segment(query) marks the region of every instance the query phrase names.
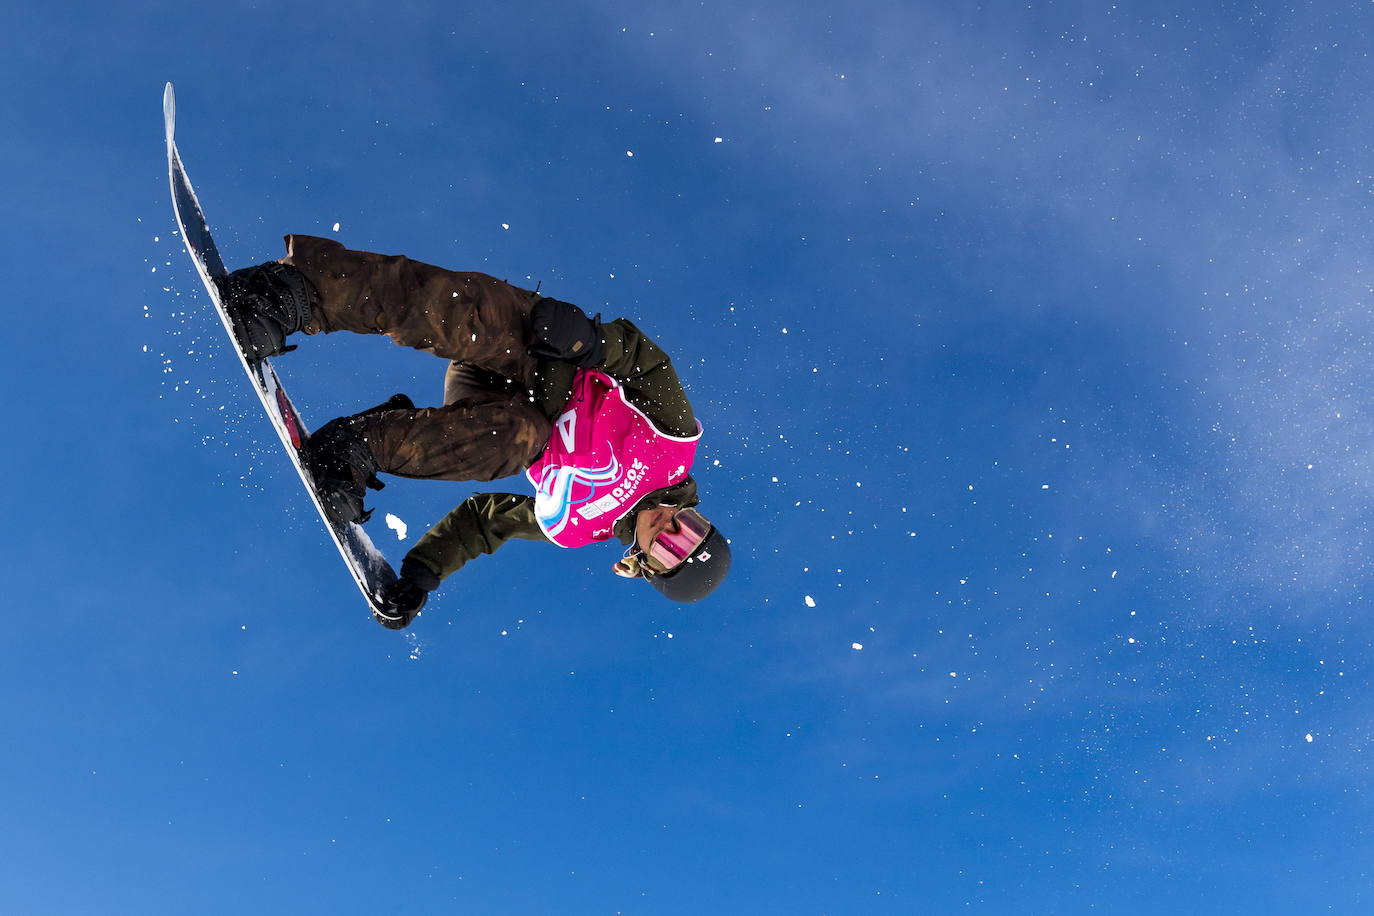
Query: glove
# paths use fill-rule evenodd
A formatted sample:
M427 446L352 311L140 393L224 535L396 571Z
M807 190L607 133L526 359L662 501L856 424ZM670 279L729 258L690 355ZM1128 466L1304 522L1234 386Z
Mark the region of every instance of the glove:
M434 590L439 584L439 577L418 561L408 558L402 564L400 576L394 581L382 587L378 595L384 611L378 618L382 625L391 629L403 629L411 624L426 602L430 591Z
M600 315L590 319L577 305L550 298L541 298L534 305L531 316L533 340L528 349L529 355L545 359L568 361L581 368L589 368L601 364L605 347Z

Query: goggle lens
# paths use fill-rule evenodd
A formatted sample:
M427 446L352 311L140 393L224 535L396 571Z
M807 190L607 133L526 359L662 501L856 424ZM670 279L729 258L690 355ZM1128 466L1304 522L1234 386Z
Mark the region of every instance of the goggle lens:
M649 546L646 558L652 568L661 573L669 572L683 563L700 547L711 531L711 523L694 509L685 508L676 512L674 528L660 532Z

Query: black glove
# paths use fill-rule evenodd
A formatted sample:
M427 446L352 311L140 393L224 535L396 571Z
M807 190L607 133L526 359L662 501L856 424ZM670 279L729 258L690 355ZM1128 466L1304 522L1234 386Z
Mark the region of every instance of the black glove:
M413 621L427 600L429 592L439 585L439 577L422 564L408 557L403 563L399 578L381 588L379 597L385 613L378 615L378 620L384 626L391 629L404 629Z
M581 368L591 368L601 363L605 347L600 315L590 319L577 305L550 298L541 298L534 304L531 316L533 339L528 349L530 355L544 359L568 361Z

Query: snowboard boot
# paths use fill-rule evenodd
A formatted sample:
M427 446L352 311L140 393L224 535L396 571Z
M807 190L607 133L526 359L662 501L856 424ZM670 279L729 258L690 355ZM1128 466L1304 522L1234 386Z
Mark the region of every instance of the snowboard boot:
M302 458L314 481L324 508L332 523L340 527L353 523L364 524L373 513L363 507L367 488L381 490L385 486L377 477L378 467L361 429L361 420L369 414L396 409L415 409L407 395L398 394L379 405L352 416L336 418L310 435L302 448Z
M292 266L272 261L257 266L241 269L215 280L231 320L235 337L247 360L253 362L296 349L283 343L286 336L305 329L312 317L311 297L315 293L310 283L301 272Z

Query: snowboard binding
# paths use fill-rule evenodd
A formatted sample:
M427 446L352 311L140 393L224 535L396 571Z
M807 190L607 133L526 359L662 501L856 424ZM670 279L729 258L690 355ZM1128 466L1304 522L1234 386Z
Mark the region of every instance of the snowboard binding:
M305 329L312 317L311 296L313 291L310 283L302 273L294 267L274 261L242 269L215 279L230 318L236 340L249 363L296 349L285 344L286 336Z
M378 467L361 429L362 419L370 414L397 409L415 409L409 396L397 394L381 404L355 415L337 418L310 435L301 449L301 456L318 489L322 504L332 523L341 527L353 523L364 524L372 517L372 510L364 508L366 489L381 490L386 486L377 478Z

